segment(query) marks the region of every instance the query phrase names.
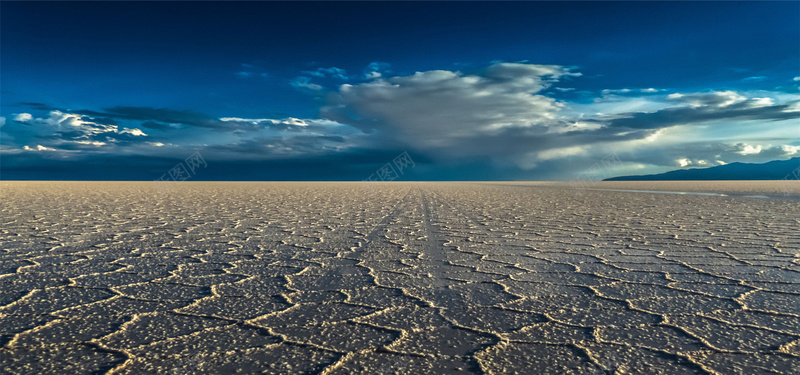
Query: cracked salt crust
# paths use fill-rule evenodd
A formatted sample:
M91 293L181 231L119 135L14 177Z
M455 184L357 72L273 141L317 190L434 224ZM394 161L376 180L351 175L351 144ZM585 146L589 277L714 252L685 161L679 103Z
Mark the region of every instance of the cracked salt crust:
M0 368L3 373L254 373L389 374L534 373L595 374L621 373L698 374L793 373L800 365L800 235L797 231L800 191L781 194L775 182L737 182L599 183L602 189L680 191L722 193L728 196L654 194L607 190L577 192L565 185L542 183L183 183L166 193L154 190L150 183L74 182L0 182L2 224L0 235ZM754 199L743 195L764 195L770 198Z

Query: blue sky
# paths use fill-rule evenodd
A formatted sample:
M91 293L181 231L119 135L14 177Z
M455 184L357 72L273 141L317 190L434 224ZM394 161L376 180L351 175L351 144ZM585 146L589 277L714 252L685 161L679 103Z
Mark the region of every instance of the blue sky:
M181 2L71 3L1 3L2 52L0 62L0 179L95 179L154 180L197 151L209 165L192 178L200 180L362 180L404 151L416 162L401 178L409 180L564 180L574 178L610 154L621 160L608 175L640 174L737 162L761 162L800 156L800 2L657 2L369 3Z

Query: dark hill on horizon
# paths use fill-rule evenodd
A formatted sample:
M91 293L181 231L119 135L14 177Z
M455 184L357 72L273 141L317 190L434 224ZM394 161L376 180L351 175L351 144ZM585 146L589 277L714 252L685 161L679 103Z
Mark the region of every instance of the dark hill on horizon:
M677 180L780 180L785 178L792 173L795 169L800 168L800 157L796 157L788 160L777 160L759 164L757 163L744 163L738 162L706 168L698 168L675 170L659 174L643 175L622 176L605 179L604 181L654 181Z

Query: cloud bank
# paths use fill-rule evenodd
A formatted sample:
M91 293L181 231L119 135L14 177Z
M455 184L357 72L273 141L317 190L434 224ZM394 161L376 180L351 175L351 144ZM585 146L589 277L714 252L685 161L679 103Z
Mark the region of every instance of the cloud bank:
M483 178L540 178L569 179L612 151L622 159L620 174L631 174L645 167L666 169L715 165L739 161L759 162L799 155L800 145L796 124L800 116L800 95L782 92L722 90L682 92L666 88L607 88L581 100L564 98L576 91L559 87L584 79L576 67L500 62L469 71L431 70L396 75L388 63L372 62L358 78L336 67L304 71L290 85L322 101L318 118L282 117L213 116L199 112L168 108L121 106L92 110L56 109L41 103L28 103L32 111L17 113L4 119L1 153L14 155L24 153L80 158L91 154L182 155L191 150L205 149L211 159L235 161L328 159L345 155L381 155L399 150L411 152L436 167L449 168L451 175L479 175L466 169L501 171Z

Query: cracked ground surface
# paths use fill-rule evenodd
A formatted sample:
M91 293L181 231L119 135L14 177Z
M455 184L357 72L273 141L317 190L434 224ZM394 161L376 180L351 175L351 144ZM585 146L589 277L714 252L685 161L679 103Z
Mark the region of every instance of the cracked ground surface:
M152 183L2 182L0 242L0 371L11 374L88 373L138 374L253 373L390 374L394 373L735 374L793 373L800 365L800 202L796 195L766 198L656 194L613 191L577 191L553 184L429 183L177 183L170 191L154 190ZM734 186L684 183L685 192ZM751 183L747 194L760 190ZM776 191L766 182L763 191Z

